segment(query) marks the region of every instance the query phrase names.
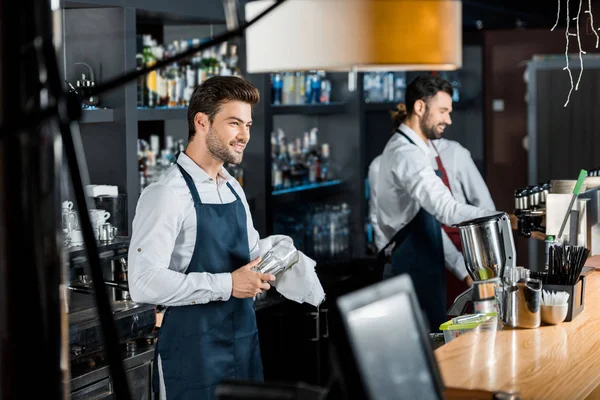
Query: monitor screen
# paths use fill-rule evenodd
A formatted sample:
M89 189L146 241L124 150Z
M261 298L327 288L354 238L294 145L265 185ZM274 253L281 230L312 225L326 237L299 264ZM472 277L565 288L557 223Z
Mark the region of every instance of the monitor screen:
M443 387L441 379L423 322L411 279L407 276L399 276L346 295L338 298L338 306L346 333L346 337L354 359L354 363L362 382L362 390L372 400L392 399L441 399Z

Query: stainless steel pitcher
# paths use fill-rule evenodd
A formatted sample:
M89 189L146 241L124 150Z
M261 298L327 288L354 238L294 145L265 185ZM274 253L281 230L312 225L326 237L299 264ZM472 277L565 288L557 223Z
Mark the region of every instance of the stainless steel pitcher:
M540 326L541 322L541 311L540 313L542 281L536 279L522 279L515 283L505 282L503 290L501 313L503 324L511 327L522 328L536 328Z
M510 219L507 213L499 213L499 214L467 221L457 225L460 234L466 268L468 272L474 281L481 281L504 276L504 268L516 266L516 254Z

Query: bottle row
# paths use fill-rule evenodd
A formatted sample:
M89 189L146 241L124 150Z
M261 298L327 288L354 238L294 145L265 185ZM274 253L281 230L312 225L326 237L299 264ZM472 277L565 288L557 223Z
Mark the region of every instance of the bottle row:
M220 45L196 54L141 77L138 80L137 103L138 107L184 107L188 105L194 90L196 86L213 76L241 76L236 45L226 42ZM150 35L143 35L136 56L137 68L150 67L160 61L199 45L206 40L196 39L175 41L167 45L158 44Z
M325 71L310 71L306 72L293 72L277 73L271 74L271 79L272 105L298 105L311 104L330 103L332 86L331 82L326 76Z
M363 77L364 97L364 102L369 103L404 102L407 85L407 72L394 72L390 71L384 72L381 71L365 73ZM458 102L461 97L460 93L461 87L457 72L435 72L434 74L439 76L451 83L453 92L452 97L453 102Z
M272 162L271 175L273 190L277 190L328 181L334 179L330 166L330 149L329 144L324 143L319 146L318 139L318 128L313 128L308 132L304 132L303 137L288 140L283 130L279 129L271 134L271 156Z
M406 73L401 72L397 73L391 72L370 72L364 74L363 78L364 96L364 101L368 103L399 102L404 100L406 88Z
M138 139L138 167L140 183L140 191L160 179L172 164L173 165L176 161L178 153L183 151L185 148L183 140L175 142L172 136L166 136L163 147L160 144L160 137L157 135L150 135L150 142L144 139Z

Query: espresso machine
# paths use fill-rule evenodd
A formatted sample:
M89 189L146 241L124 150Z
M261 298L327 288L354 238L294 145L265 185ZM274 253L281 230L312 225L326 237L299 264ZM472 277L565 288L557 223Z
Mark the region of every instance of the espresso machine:
M519 235L526 237L530 237L532 232L536 231L544 233L546 229L543 223L546 213L547 199L552 187L552 182L545 183L517 189L514 194L515 206L514 212L518 219L518 226L517 230Z
M512 271L516 268L516 253L510 218L505 212L494 215L467 221L457 225L460 235L466 269L474 282L472 287L458 296L447 312L449 317L456 317L464 314L471 303L475 313L482 313L497 312L499 294L502 288L502 280L507 270Z

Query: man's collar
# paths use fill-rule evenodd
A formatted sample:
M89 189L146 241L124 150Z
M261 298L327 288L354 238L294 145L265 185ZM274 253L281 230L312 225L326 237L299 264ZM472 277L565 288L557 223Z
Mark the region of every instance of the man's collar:
M420 136L409 127L403 123L399 126L399 130L405 134L411 140L425 153L425 155L429 156L431 152L429 145L429 143L425 143Z
M213 180L203 169L186 154L183 152L181 152L176 162L183 167L192 177L195 181L200 182L205 182ZM223 166L221 169L218 173L218 177L223 179L223 183L227 181L232 177Z

